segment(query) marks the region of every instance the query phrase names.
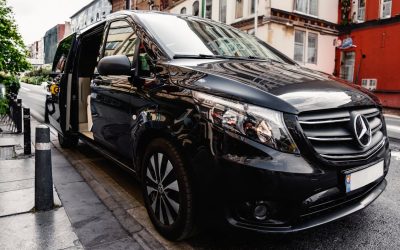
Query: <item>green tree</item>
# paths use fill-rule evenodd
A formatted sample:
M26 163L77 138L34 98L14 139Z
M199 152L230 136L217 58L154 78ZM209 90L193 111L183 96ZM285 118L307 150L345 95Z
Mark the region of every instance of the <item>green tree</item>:
M0 71L13 75L18 72L24 71L30 68L30 64L27 60L27 55L28 53L26 49L23 41L18 31L13 14L12 9L8 7L5 0L0 0Z

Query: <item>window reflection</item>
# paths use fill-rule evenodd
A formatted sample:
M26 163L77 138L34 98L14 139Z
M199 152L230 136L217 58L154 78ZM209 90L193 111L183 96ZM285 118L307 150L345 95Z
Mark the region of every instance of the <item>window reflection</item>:
M105 56L118 55L127 55L132 63L134 58L135 48L138 41L137 36L132 27L125 21L116 21L111 24L107 37L105 48Z
M175 55L197 55L202 54L241 57L256 57L284 61L281 57L269 49L267 45L254 37L231 27L220 23L192 17L184 17L165 15L160 15L155 18L150 14L140 14L143 22L162 45L168 50Z

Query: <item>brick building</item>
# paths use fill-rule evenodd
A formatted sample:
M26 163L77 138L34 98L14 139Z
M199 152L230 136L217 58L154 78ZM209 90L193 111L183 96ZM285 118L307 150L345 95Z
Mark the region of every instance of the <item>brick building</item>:
M56 52L57 46L60 41L71 33L70 24L69 22L65 22L64 24L59 24L48 30L45 34L44 39L43 37L44 49L44 63L47 64L52 63Z
M336 61L335 74L349 81L362 86L371 90L379 97L383 105L387 107L400 108L400 76L398 73L400 62L400 0L342 0L339 10L339 22L343 24L340 28L340 41L336 53Z

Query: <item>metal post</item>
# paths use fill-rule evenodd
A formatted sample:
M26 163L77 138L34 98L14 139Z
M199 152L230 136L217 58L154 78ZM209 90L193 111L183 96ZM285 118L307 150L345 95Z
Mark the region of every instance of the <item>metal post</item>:
M35 208L39 211L43 211L52 209L54 204L53 199L53 191L52 168L51 158L50 139L50 130L47 126L43 125L36 126L35 156Z
M30 117L30 109L28 108L24 108L23 111L24 130L24 154L26 155L30 155L31 153L31 136Z
M15 120L17 133L22 133L22 101L21 99L17 99L15 117L16 115Z

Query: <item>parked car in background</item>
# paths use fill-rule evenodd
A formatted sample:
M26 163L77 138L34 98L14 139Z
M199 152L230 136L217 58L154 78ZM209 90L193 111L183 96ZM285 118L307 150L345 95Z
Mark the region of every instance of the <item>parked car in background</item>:
M173 240L181 240L191 236L197 227L219 220L232 227L261 232L285 233L308 229L343 217L366 207L382 193L386 186L385 178L390 164L390 152L382 110L377 98L367 91L331 76L302 67L262 41L227 25L198 17L152 12L124 11L110 15L106 20L68 37L61 42L57 50L53 66L55 83L46 103L46 115L51 125L58 130L60 146L73 147L81 139L132 173L140 180L145 204L151 221L162 235Z

